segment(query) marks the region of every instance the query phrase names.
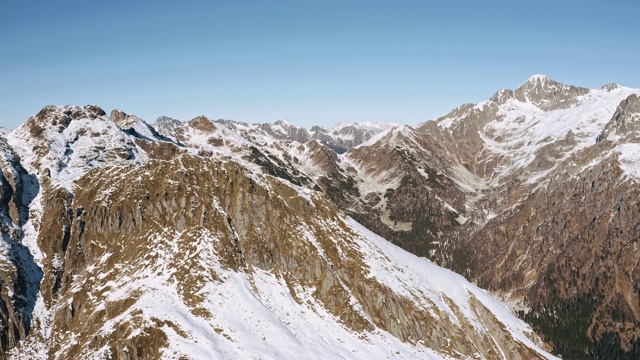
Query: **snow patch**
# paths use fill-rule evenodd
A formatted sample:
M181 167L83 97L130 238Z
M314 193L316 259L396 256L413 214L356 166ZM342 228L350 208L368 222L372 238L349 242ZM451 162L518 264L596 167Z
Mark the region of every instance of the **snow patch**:
M622 144L615 147L614 150L619 153L618 161L621 168L628 177L634 178L637 182L640 178L640 144L630 143Z

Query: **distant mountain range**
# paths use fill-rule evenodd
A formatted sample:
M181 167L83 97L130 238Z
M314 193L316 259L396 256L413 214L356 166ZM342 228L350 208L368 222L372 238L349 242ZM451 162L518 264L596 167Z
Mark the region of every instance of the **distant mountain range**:
M48 106L11 133L0 135L1 199L0 313L5 325L0 335L3 354L11 358L327 358L553 358L552 353L569 358L637 358L640 354L640 297L637 241L640 237L640 90L610 84L596 90L570 86L536 74L515 90L501 89L485 102L460 106L447 115L414 128L395 124L339 124L327 130L316 126L308 130L282 120L268 125L198 117L186 122L161 116L153 125L117 109L108 116L99 106Z
M274 123L250 124L243 122L219 119L212 122L228 128L233 131L244 134L249 138L258 140L265 139L283 141L293 141L304 143L314 140L340 154L352 147L356 146L370 139L375 135L400 124L377 122L379 123L365 122L349 124L345 123L338 123L328 129L318 126L313 126L310 131L284 120L279 120ZM175 136L174 130L183 124L178 120L166 117L161 117L152 125L163 133Z

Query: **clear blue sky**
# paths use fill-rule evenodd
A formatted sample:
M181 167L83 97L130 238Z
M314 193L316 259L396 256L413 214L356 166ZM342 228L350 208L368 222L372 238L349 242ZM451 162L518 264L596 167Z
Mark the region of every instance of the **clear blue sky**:
M152 122L162 114L186 121L198 115L255 122L270 122L282 118L307 127L313 124L329 125L336 122L389 121L411 124L440 116L462 103L486 100L500 87L515 88L533 74L542 73L564 83L594 88L613 81L631 87L640 87L640 1L620 1L354 1L237 1L42 1L0 0L0 126L14 128L48 104L98 104L107 111L118 108Z

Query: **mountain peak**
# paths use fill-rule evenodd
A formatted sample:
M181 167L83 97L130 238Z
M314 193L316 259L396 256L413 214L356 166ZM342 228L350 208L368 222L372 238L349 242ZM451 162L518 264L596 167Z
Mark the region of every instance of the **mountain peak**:
M515 90L514 94L516 99L522 102L529 102L541 109L545 111L568 108L575 104L578 96L584 95L589 92L589 89L567 85L558 82L553 80L547 76L538 74L531 76L528 80Z
M158 117L153 125L155 128L162 127L171 127L173 128L182 124L182 121L166 116L162 116Z
M516 91L520 89L542 89L567 88L571 86L566 85L556 81L545 75L540 74L536 74L528 78Z
M152 130L146 122L138 117L134 115L125 113L125 112L119 109L114 109L110 114L110 120L120 128L123 130L128 131L134 130L138 135L144 136L150 139L155 137Z
M329 128L329 131L335 132L336 131L341 131L342 129L349 128L355 129L368 130L377 132L381 132L394 127L400 126L400 124L391 122L380 122L364 121L353 123L338 122Z
M165 117L164 115L157 118L155 123L154 124L154 125L164 123L171 123L175 124L178 123L182 123L182 121L166 116Z
M536 74L529 77L529 79L524 83L531 83L535 84L539 83L556 82L546 75L540 74Z
M110 114L110 118L114 123L119 124L123 123L128 115L128 114L123 111L119 109L113 109Z
M285 119L280 119L276 121L275 121L274 125L276 125L281 126L286 128L291 127L298 128L300 127L290 122Z
M189 126L190 126L196 129L206 132L214 132L218 129L217 128L211 120L207 117L203 115L201 115L194 118L188 122Z
M47 105L35 115L30 118L22 125L18 128L27 128L33 138L39 138L45 134L49 130L60 133L69 126L72 121L84 118L95 119L106 114L103 109L95 105L87 105L83 107L72 105L63 105L59 106L53 105Z
M606 92L610 92L612 91L620 88L621 87L619 84L615 83L610 83L603 86L599 88L608 91Z
M490 98L490 101L492 101L500 105L505 103L508 99L510 99L514 98L514 92L511 90L504 88L503 88L499 90Z

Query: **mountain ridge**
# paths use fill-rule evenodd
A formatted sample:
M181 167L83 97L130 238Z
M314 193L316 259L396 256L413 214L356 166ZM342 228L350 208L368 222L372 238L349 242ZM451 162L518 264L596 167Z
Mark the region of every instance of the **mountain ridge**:
M154 260L159 258L179 270L181 265L169 259L193 254L214 275L213 284L229 278L234 293L250 290L272 312L260 321L278 316L287 332L312 334L288 312L260 295L260 288L288 295L279 299L309 316L324 308L323 322L337 315L340 331L363 333L387 352L392 342L404 357L422 356L549 357L548 353L517 334L530 334L525 326L499 310L466 296L433 304L420 301L430 290L417 284L426 280L409 269L431 265L398 265L424 261L399 253L369 230L415 254L450 269L501 297L562 356L633 357L640 352L637 330L640 307L638 253L634 240L640 237L637 199L640 195L639 90L611 84L592 90L561 84L543 76L533 76L514 91L501 89L485 102L462 105L441 118L416 126L395 126L373 133L342 133L326 141L327 130L307 130L285 122L257 125L198 117L186 122L160 117L154 125L115 109L110 118L98 106L47 107L7 136L6 154L17 153L23 173L3 162L4 194L7 218L30 213L29 221L1 228L7 239L19 239L34 259L5 257L12 264L25 264L43 271L33 324L40 331L28 333L24 317L5 315L20 335L3 342L4 347L26 344L24 349L53 357L98 355L124 357L130 349L152 357L191 341L177 319L144 316L149 300L134 291L119 293L99 281L105 266L132 280L136 275L116 267L132 261L151 277L163 273ZM212 321L209 301L228 303L209 287L204 297L174 284L162 275L150 293L166 289L179 295L162 301L184 302L185 313ZM210 335L220 337L220 356L256 354L268 348L221 345L244 330L219 328ZM88 347L77 346L63 331L53 331L62 347L38 348L52 331L77 328L94 335ZM113 234L152 252L151 259L134 248L124 252L104 234ZM104 311L119 313L121 325L91 324ZM329 341L343 356L354 349L371 356L353 337L348 346ZM441 326L426 326L437 308ZM93 281L84 288L73 280L77 275ZM201 283L190 274L176 271L188 283ZM462 277L438 275L464 287ZM189 329L199 341L209 337L195 328ZM18 284L14 265L6 283ZM460 329L473 333L471 340L459 336ZM247 332L243 344L259 341ZM111 348L105 344L110 335L117 340ZM108 305L111 298L129 305ZM309 309L301 298L316 303ZM94 299L106 301L104 310ZM79 299L77 292L93 295ZM9 288L0 294L8 300ZM298 330L287 328L294 321Z
M563 356L581 357L591 352L602 358L632 358L638 354L637 330L638 292L632 288L619 289L615 282L624 283L637 280L635 258L640 257L633 246L640 220L634 213L634 197L638 190L637 99L640 90L612 85L586 91L533 76L520 92L530 89L539 98L517 97L509 90L500 90L484 103L463 105L437 120L423 123L415 129L407 128L402 141L395 137L384 137L348 151L344 156L358 159L361 169L388 169L376 178L357 176L354 180L375 191L361 196L346 206L347 212L371 229L404 248L464 275L482 286L505 295L515 308L524 306L523 317L536 323ZM602 270L586 270L584 264L603 262ZM572 317L565 308L579 309L584 317ZM570 330L580 336L568 342L563 335ZM581 240L589 241L590 255L581 250ZM558 321L551 312L550 307L565 317ZM615 280L593 283L599 276ZM572 295L563 291L567 287L577 289ZM620 251L628 251L629 257L618 256ZM619 265L632 270L619 272Z
M13 324L27 324L18 337L1 344L9 357L87 358L96 357L132 358L226 356L265 356L277 358L303 353L325 356L329 348L336 355L363 358L380 355L437 358L467 355L553 358L532 331L503 305L457 275L391 246L353 221L322 195L310 177L296 169L294 157L279 156L299 147L298 157L315 150L323 154L336 154L316 141L303 144L266 138L258 132L239 134L224 125L202 117L172 127L173 134L158 136L149 124L119 110L110 117L97 106L47 107L9 135L4 155L15 150L15 161L24 166L24 172L15 172L5 163L1 163L9 187L3 187L3 195L30 193L27 201L13 201L19 214L29 214L27 220L3 229L3 238L13 236L8 229L13 228L29 257L23 260L41 274L32 278L30 303L25 308L32 318L21 318L10 312L2 314ZM3 299L28 294L21 287L26 281L5 276ZM24 192L16 184L32 179ZM2 259L14 261L16 257L7 252ZM252 136L265 144L249 141Z

